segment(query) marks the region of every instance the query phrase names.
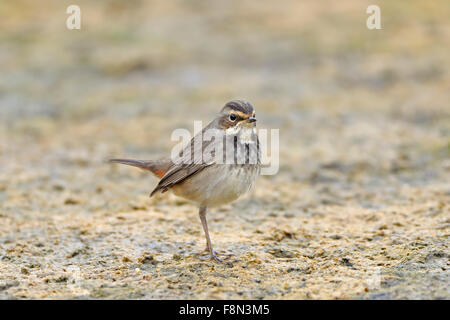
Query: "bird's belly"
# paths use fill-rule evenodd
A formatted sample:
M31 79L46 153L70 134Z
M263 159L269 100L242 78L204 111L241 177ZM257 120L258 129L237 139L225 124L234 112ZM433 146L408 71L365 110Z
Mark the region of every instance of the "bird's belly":
M235 200L240 196L250 190L259 172L259 166L255 165L224 165L213 165L202 170L202 171L187 179L183 182L172 187L172 191L177 195L196 202L201 205L206 206L212 206L224 204Z

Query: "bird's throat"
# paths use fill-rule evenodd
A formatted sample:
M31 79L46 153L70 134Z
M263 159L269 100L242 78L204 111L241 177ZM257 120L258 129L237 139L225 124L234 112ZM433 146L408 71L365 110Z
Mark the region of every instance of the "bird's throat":
M253 125L253 127L241 126L234 126L236 127L232 127L225 130L226 135L238 135L239 139L241 143L255 143L256 139L255 138L256 133L256 129Z

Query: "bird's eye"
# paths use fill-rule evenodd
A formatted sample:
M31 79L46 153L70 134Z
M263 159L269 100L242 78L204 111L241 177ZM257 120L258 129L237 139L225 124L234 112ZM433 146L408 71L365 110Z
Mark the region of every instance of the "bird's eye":
M229 118L231 121L235 121L237 117L236 116L235 114L230 114Z

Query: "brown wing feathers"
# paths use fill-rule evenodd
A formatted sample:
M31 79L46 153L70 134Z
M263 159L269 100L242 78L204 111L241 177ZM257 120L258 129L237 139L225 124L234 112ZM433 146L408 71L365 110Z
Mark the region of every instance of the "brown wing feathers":
M176 164L169 160L144 161L140 160L122 159L111 159L110 162L119 163L137 167L151 172L161 179L156 187L150 195L150 197L159 191L165 192L174 185L183 181L187 178L197 173L213 163L204 163L201 156L200 162L194 157L194 153L198 148L202 153L205 147L210 143L214 141L203 141L201 137L199 138L194 137L191 140L189 145L183 150L180 164ZM197 135L202 134L213 126L214 120Z

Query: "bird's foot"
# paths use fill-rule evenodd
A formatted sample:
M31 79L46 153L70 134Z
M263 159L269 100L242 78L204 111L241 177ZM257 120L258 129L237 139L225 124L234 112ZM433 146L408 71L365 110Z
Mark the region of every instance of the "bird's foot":
M198 259L202 261L211 260L212 260L219 263L227 264L231 264L238 261L237 259L233 260L230 260L233 255L234 254L219 253L221 252L212 251L212 252L207 248L206 248L201 252L193 255ZM205 257L201 257L206 254L208 254L209 255ZM219 256L221 256L224 258L219 258Z

